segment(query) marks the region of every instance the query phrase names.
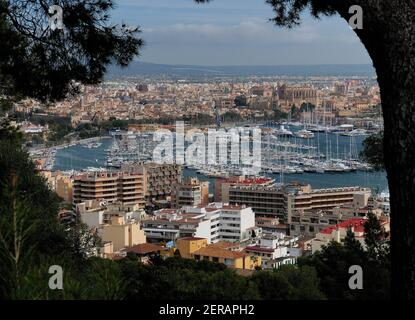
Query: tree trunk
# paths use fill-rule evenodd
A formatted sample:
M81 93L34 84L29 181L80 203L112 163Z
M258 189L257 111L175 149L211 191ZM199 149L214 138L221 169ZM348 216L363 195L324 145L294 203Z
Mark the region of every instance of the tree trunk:
M364 30L356 31L369 53L376 69L380 87L384 121L384 156L391 198L391 242L392 264L392 298L397 299L415 299L415 245L414 241L415 227L415 0L384 0L375 2L377 6L364 10Z

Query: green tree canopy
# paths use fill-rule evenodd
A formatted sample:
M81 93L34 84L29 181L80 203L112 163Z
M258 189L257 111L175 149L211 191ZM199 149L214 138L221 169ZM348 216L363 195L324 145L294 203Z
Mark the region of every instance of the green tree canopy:
M363 149L360 153L360 157L365 161L371 165L375 170L382 170L385 168L384 157L383 145L384 141L383 132L378 133L373 135L368 136L363 142Z
M109 63L115 63L125 67L137 54L142 42L137 36L139 29L110 25L110 12L114 7L114 0L44 0L36 1L0 0L0 42L2 47L0 51L0 94L10 97L33 97L42 100L51 100L63 98L69 92L77 91L74 82L80 82L84 84L95 84L101 80ZM62 6L64 30L52 30L49 25L49 8L52 4Z

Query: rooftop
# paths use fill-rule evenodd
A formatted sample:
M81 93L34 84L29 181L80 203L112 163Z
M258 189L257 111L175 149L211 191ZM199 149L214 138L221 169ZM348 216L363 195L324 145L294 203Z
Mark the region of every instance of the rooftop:
M254 246L249 246L244 249L247 251L249 251L262 252L272 253L276 250L268 247L264 247L256 245Z
M163 250L163 247L155 244L149 243L142 243L144 244L139 244L131 247L127 247L125 251L127 252L144 255L147 254L157 252Z
M364 232L364 225L366 221L366 219L360 218L352 218L352 219L344 221L336 225L332 226L330 226L320 231L320 233L326 234L330 234L334 231L342 228L343 229L351 228L353 227L355 232Z
M206 238L198 237L183 237L185 238L181 238L177 240L188 241L193 241L202 240L206 240Z
M195 255L199 255L204 256L221 258L228 259L234 259L243 258L249 256L247 253L245 253L237 251L232 251L218 247L213 246L209 245L211 246L204 247L194 252Z

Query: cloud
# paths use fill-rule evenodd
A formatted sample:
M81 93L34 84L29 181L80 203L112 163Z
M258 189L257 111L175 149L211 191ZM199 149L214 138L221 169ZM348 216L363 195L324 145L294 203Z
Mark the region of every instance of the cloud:
M268 20L273 14L269 6L265 5L263 0L232 0L212 1L209 5L197 6L190 0L120 0L116 18L126 19L128 24L139 24L143 31L142 36L146 43L141 60L160 63L203 64L218 65L231 64L300 64L339 63L366 63L370 60L363 46L355 34L348 28L348 24L337 16L316 21L306 14L302 18L302 24L298 27L289 30L277 27Z
M286 44L301 43L305 44L319 42L328 40L314 27L306 24L292 30L280 29L267 22L260 19L253 18L253 19L243 21L237 24L229 25L201 24L187 24L181 23L155 28L143 28L144 36L150 42L177 43L204 43L208 42L213 44L230 45L243 42L253 45L260 44L268 44L272 43L279 44ZM334 41L339 38L333 38Z

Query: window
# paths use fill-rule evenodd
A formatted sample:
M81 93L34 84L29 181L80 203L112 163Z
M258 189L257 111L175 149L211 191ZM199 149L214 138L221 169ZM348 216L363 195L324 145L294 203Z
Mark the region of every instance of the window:
M228 266L233 266L234 265L234 261L232 259L228 259L226 258L225 257L224 264Z
M219 258L215 257L213 257L212 260L214 262L219 262Z

